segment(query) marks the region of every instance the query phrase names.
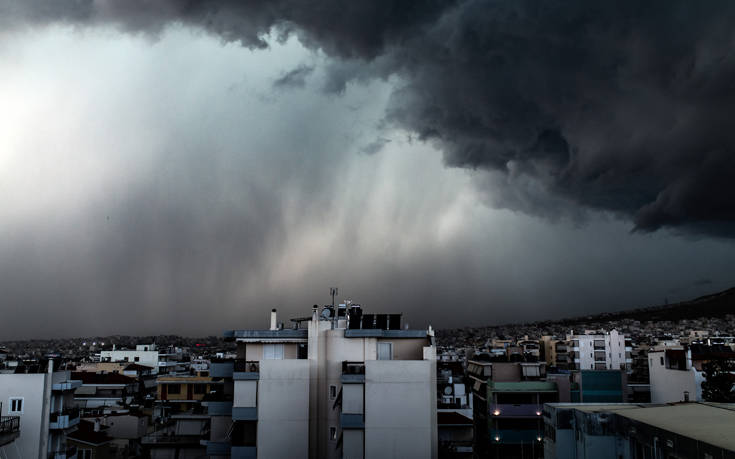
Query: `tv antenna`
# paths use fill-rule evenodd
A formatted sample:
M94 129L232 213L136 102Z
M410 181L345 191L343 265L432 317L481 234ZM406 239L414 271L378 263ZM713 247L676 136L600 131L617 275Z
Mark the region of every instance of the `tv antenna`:
M336 287L330 287L330 295L332 299L332 305L333 309L335 305L335 297L338 293L338 288Z

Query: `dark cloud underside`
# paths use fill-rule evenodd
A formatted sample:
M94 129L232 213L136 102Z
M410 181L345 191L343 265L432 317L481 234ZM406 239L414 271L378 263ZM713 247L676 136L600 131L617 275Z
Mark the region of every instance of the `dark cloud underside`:
M7 28L54 22L78 24L113 23L126 30L158 33L170 23L190 24L250 47L266 47L265 35L274 29L283 37L295 32L303 43L336 59L332 69L338 79L399 76L405 84L395 92L386 117L395 124L441 146L448 165L490 170L500 178L488 185L493 205L547 215L549 199L555 203L554 214L568 214L588 207L609 211L631 218L638 230L651 231L666 226L731 237L735 234L735 200L731 199L730 183L735 174L735 130L731 129L735 94L735 3L727 1L691 2L686 0L645 2L531 1L383 1L359 2L275 0L250 2L162 0L157 2L120 0L82 1L0 0L0 24ZM281 76L275 86L302 86L310 68L303 66Z

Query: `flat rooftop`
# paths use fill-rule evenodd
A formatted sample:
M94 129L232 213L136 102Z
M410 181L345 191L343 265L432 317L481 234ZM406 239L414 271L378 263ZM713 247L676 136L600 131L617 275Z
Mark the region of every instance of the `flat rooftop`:
M647 404L571 404L557 403L552 406L559 408L566 408L579 410L585 412L613 412L617 415L621 416L730 451L735 451L735 404L703 403Z

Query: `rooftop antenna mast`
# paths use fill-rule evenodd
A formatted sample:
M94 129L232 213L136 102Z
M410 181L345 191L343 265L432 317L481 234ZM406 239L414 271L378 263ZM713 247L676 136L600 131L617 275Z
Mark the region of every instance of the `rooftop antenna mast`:
M336 287L330 287L330 293L332 300L332 308L336 307L335 306L335 296L338 295L338 288Z

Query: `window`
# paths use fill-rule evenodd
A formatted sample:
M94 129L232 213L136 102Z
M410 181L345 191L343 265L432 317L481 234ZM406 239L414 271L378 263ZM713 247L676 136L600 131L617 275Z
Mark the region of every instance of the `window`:
M393 343L387 342L378 342L378 360L393 360Z
M135 358L134 356L134 361L137 362L138 362L140 361L140 357L136 356Z
M330 385L329 392L330 399L334 400L336 398L337 390L336 386L334 385Z
M664 363L664 357L662 357L664 356L660 357L660 363L663 367Z
M179 384L167 384L167 388L168 394L172 394L176 395L181 393L181 385Z
M204 394L206 393L207 385L205 384L194 384L193 391L194 394Z
M127 357L124 357L124 361L127 362L129 362L129 357L125 356Z
M284 344L264 344L263 347L263 360L280 360L284 359Z
M92 450L90 449L79 449L78 452L78 459L91 459L92 457Z
M22 414L23 412L23 405L24 399L21 397L14 397L9 399L10 413L18 414Z
M337 431L336 427L330 427L329 434L330 441L331 440L337 440Z

